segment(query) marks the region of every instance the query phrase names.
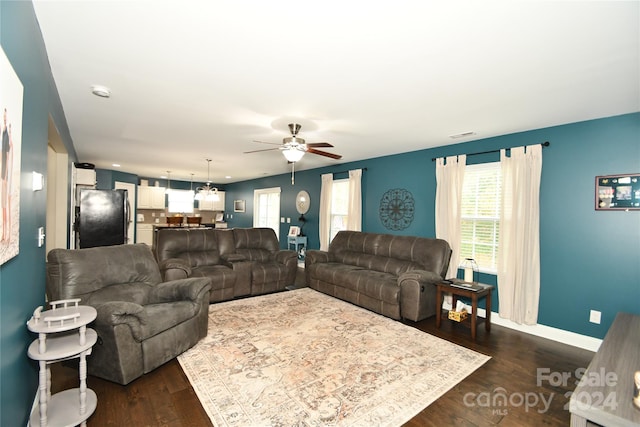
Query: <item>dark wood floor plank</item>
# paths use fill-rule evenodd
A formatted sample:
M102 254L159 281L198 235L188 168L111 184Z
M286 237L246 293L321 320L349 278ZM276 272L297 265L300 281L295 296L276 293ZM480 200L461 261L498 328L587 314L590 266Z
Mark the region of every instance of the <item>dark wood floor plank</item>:
M435 328L435 317L416 323L407 321L407 325L493 357L488 362L408 422L407 427L452 425L461 426L569 426L570 415L567 409L568 395L576 386L576 369L587 367L594 354L589 351L493 325L490 333L479 327L476 341L471 340L469 329L444 320L441 330ZM98 395L98 408L86 424L90 427L133 425L140 426L196 427L213 426L176 359L127 385L123 386L89 376L88 385ZM52 387L54 391L78 386L77 371L75 367L56 364L52 367ZM547 381L538 382L538 368L571 376L565 384L552 385ZM507 400L504 405L497 399L501 393ZM541 402L544 397L548 403L548 408ZM530 399L528 407L523 399Z

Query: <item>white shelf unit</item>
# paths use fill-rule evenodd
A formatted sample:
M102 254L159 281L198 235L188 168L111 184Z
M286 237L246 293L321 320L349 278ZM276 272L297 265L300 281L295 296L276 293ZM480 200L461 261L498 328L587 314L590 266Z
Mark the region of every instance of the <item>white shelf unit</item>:
M95 411L97 404L97 395L86 386L87 367L86 360L97 340L97 332L85 326L96 318L96 310L92 307L78 305L80 298L50 302L51 310L42 311L42 306L38 307L27 324L29 330L38 334L38 339L34 340L28 349L28 357L39 362L39 399L30 416L30 426L86 426L86 421ZM63 391L51 396L51 379L50 364L79 357L79 387Z

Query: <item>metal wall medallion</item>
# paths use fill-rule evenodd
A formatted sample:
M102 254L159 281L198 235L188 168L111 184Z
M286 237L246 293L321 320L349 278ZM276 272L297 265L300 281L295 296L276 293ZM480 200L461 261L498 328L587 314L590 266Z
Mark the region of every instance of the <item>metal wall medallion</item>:
M411 193L405 189L391 189L384 193L380 202L379 214L383 225L388 229L395 230L401 230L406 228L413 222L415 208L414 199Z

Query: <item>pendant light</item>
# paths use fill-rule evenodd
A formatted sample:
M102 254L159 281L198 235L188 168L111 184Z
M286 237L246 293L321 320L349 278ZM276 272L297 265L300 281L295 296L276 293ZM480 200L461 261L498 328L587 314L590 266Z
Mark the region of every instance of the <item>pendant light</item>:
M167 172L168 182L168 186L166 190L165 191L166 194L169 194L171 191L171 186L170 175L171 171L169 171L169 170L165 172Z
M207 168L207 182L205 186L196 188L196 193L194 199L200 201L204 200L207 201L219 201L220 199L218 193L218 189L214 187L211 187L210 174L210 165L211 159L205 159L208 163Z

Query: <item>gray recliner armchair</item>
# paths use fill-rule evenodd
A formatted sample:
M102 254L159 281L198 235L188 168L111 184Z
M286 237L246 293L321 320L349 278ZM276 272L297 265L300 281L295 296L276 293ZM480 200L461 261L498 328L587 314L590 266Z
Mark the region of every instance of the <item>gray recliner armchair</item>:
M93 306L97 311L97 318L90 326L97 332L99 339L87 361L89 374L124 385L160 366L193 346L207 334L210 281L206 278L192 278L163 282L159 269L150 247L144 244L131 244L72 250L54 249L49 252L47 259L47 295L50 300L81 298L81 304Z

